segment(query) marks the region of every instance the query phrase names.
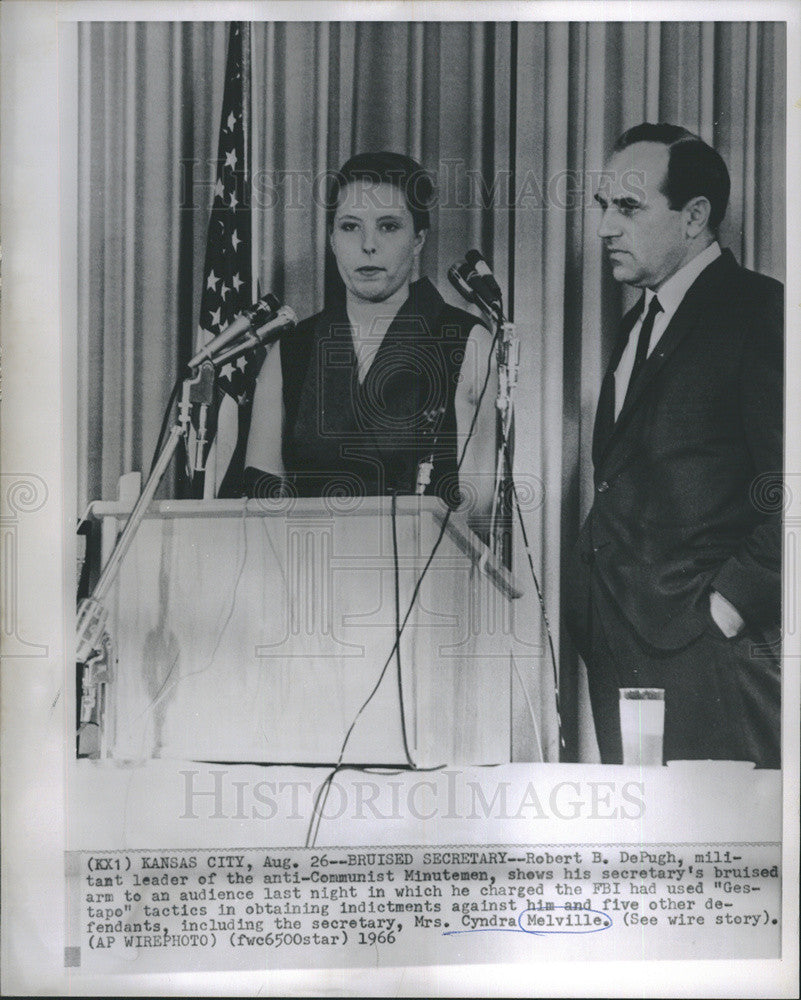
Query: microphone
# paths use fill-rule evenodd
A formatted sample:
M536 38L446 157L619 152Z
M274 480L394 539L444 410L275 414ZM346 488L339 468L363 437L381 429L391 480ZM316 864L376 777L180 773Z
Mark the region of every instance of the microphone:
M465 255L465 259L452 265L448 272L449 279L458 292L469 302L475 304L497 322L503 322L501 290L486 261L477 250L471 250Z
M189 362L188 367L195 368L205 360L210 359L223 347L240 337L243 333L247 333L261 326L268 320L275 316L279 309L281 303L271 293L267 293L264 297L233 319L227 327L200 350L195 355Z
M466 281L478 296L485 302L500 312L502 307L502 293L489 265L479 251L470 249L465 256L465 261L471 270L464 276Z
M281 306L277 311L275 316L257 329L248 330L243 338L214 359L215 365L220 365L238 356L246 351L264 344L271 344L277 340L283 332L294 328L297 324L297 315L290 306Z
M448 277L451 283L460 295L467 301L471 303L476 303L476 298L475 293L464 277L462 271L465 267L464 261L452 264L448 271Z

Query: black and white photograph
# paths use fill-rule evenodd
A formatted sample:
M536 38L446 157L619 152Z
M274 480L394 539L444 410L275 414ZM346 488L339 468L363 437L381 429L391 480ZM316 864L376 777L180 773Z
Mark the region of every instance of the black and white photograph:
M14 992L71 995L295 995L320 989L340 995L791 996L798 985L798 542L801 523L801 433L791 374L799 360L798 216L798 4L260 4L8 4L2 9L2 502L3 976Z

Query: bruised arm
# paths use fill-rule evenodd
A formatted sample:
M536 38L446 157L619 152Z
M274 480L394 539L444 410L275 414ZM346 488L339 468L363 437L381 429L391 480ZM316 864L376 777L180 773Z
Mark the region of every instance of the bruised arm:
M283 391L280 344L276 344L268 353L257 378L253 402L252 414L245 459L245 485L248 493L252 495L256 490L255 484L265 473L270 477L275 477L283 481L285 472L282 455L282 443L284 418Z
M498 374L491 336L485 327L477 324L472 329L467 340L455 398L458 447L457 458L464 456L460 469L459 482L464 498L464 508L470 527L483 537L487 537L494 489L496 454L496 402L498 391ZM470 429L475 416L472 435Z

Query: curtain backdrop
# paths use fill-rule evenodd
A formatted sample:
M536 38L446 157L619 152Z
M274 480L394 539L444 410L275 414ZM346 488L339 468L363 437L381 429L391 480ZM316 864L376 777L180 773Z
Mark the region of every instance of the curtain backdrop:
M591 503L591 430L602 374L620 315L632 298L612 281L602 258L592 181L618 133L641 121L671 121L696 131L724 155L732 177L732 197L720 238L742 263L784 280L785 26L771 23L304 23L253 24L254 276L303 316L321 308L331 277L319 180L354 152L382 148L409 153L439 177L439 204L420 264L448 299L461 305L447 283L447 266L474 246L493 261L521 342L514 462L527 528L559 659L566 759L593 759L595 748L583 673L559 627L560 565ZM118 476L133 469L147 471L170 388L195 339L227 45L226 23L79 23L78 283L79 502L115 496ZM531 657L516 665L513 750L516 760L559 759L553 677L522 543L517 538L514 569L530 593L518 603L517 628L532 641Z

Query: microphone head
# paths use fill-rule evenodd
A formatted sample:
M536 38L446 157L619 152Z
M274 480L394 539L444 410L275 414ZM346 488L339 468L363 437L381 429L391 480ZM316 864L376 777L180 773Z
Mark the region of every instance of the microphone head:
M268 292L263 296L248 310L254 326L258 324L262 323L276 315L280 307L280 301L273 294Z
M448 271L448 278L453 286L465 300L471 303L475 303L475 295L472 289L465 279L462 273L462 269L464 266L464 261L453 264Z
M473 268L478 270L477 266L480 261L486 263L485 259L479 251L471 248L465 255L465 261Z
M503 297L497 281L488 262L479 251L474 249L467 252L465 256L465 260L473 269L476 275L485 280L485 287L492 293L493 297L499 300Z
M297 315L291 307L284 305L279 307L276 311L258 326L253 326L253 336L263 344L270 344L279 338L281 334L295 327L297 323Z

